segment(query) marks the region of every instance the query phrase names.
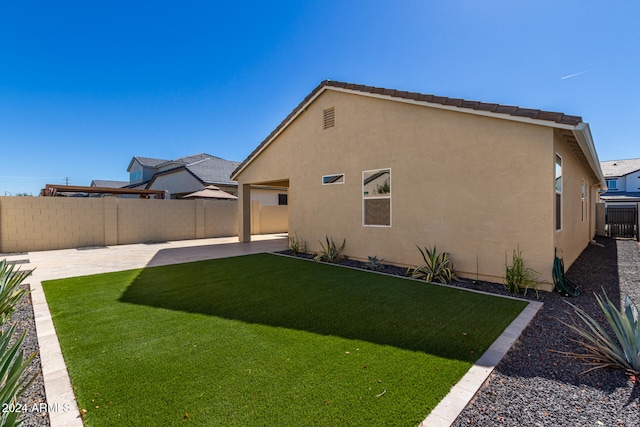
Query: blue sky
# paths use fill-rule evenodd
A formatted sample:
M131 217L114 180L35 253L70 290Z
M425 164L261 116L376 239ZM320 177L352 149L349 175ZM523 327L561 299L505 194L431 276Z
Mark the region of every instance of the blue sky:
M204 152L231 160L243 160L315 86L327 79L581 115L590 125L600 160L640 157L640 2L564 1L341 1L221 2L185 0L181 1L42 2L26 0L0 3L0 145L1 149L0 194L36 193L47 183L89 185L92 179L128 180L127 168L133 155L171 159Z

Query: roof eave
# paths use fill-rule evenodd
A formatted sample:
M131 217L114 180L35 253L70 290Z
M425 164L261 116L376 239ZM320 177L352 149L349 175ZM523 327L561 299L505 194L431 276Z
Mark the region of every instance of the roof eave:
M606 191L607 187L605 178L601 168L600 163L590 129L589 124L581 121L573 130L573 133L591 168L598 180L599 187Z

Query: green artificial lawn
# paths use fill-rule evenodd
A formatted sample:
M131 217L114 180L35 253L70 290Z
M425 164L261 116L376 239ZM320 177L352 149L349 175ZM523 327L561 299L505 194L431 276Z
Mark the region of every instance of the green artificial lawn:
M256 425L418 425L526 305L526 303L406 279L269 254L254 255L48 281L43 284L75 392L87 426Z

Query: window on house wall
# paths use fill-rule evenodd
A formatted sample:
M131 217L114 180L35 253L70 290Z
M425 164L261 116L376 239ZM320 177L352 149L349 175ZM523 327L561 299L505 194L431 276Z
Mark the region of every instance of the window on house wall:
M612 179L610 180L606 180L606 184L608 188L608 190L617 190L617 179Z
M322 177L322 185L343 184L345 181L345 175L343 174L334 174L332 175L326 175Z
M329 107L331 108L324 109L323 112L323 129L327 129L335 126L335 111L334 107Z
M283 205L288 205L288 194L278 194L278 205L282 206Z
M582 217L582 221L588 220L587 219L588 211L587 194L587 190L585 181L583 178L581 188L581 195Z
M555 177L555 191L556 195L555 210L555 215L556 231L562 230L562 189L563 185L562 178L562 159L560 155L556 154Z
M363 171L362 176L363 206L363 225L368 226L391 226L391 169L379 169L375 170Z

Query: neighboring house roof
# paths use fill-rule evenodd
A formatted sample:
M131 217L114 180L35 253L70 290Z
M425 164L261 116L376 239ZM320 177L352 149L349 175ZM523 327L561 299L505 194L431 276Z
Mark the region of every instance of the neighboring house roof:
M606 186L589 127L587 123L583 122L581 117L569 115L562 113L497 104L431 95L334 81L325 80L316 87L231 174L231 179L236 180L239 173L273 141L310 104L325 91L331 90L424 106L492 117L546 126L563 130L568 132L562 136L570 139L579 146L585 160L593 171L603 188Z
M170 160L162 159L150 158L146 157L134 156L131 161L127 169L129 172L135 160L136 161L137 160L142 166L146 166L155 167L161 164L168 162Z
M155 174L149 184L149 187L157 177L175 173L181 171L185 170L199 180L203 185L208 184L229 184L233 185L237 183L230 180L231 173L239 164L239 162L231 161L203 153L167 162L165 164L172 163L181 164L181 165Z
M121 188L125 187L129 185L129 181L124 181L102 180L92 180L91 185L91 187L115 188Z
M600 163L603 173L605 177L621 177L640 170L640 158L633 159L628 159L618 160L604 161Z

